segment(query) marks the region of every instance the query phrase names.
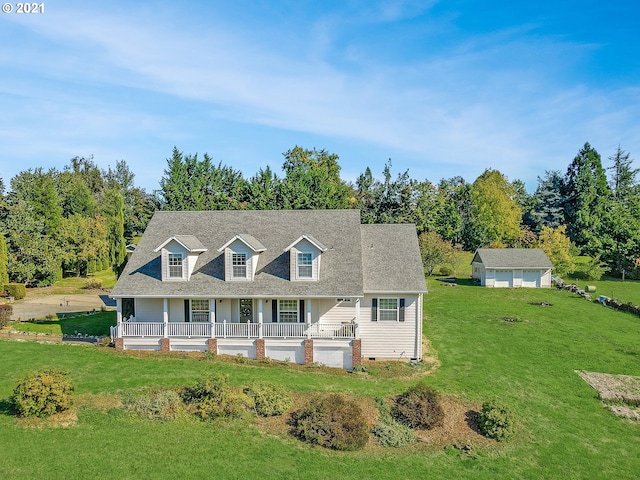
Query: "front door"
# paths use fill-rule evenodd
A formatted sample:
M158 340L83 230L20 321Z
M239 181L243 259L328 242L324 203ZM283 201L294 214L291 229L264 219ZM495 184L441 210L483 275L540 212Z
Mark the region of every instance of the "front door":
M253 322L253 299L239 299L240 318L240 322L243 323Z

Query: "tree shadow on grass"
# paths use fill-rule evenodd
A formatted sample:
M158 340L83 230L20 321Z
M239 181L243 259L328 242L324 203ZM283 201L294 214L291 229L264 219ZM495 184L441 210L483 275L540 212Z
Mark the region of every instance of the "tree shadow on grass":
M10 416L14 416L15 415L15 411L13 403L10 399L0 399L0 415Z
M482 435L479 428L478 423L479 412L478 412L474 410L468 410L465 414L465 419L468 426L471 429L475 432L481 435Z

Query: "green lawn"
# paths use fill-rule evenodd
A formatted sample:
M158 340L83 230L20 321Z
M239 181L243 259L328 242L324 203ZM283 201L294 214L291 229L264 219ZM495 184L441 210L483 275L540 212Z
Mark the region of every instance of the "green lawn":
M74 335L80 333L92 336L108 336L110 331L109 327L116 324L116 312L112 311L106 311L87 314L83 313L71 316L67 315L63 316L57 315L55 319L49 320L42 320L37 323L24 322L12 324L13 328L18 331L36 333Z
M240 364L153 355L132 356L97 347L0 341L0 444L8 447L0 466L0 478L251 478L324 478L437 479L485 478L636 479L640 470L640 423L617 418L602 406L594 391L573 371L578 369L617 374L640 375L640 318L594 304L566 291L486 289L465 284L449 288L431 278L425 304L425 332L442 366L424 379L442 392L477 401L498 397L519 416L518 436L507 444L480 451L476 459L462 456L452 451L420 444L405 449L356 452L333 452L301 444L292 438L266 435L248 423L209 424L192 421L156 423L130 418L118 409L99 409L94 406L79 406L76 426L26 428L7 413L6 402L17 380L36 368L53 365L69 369L79 396L112 394L143 386L177 386L191 383L203 373L215 371L229 374L231 383L244 386L255 380L279 382L298 392L329 391L371 396L392 395L400 392L416 380L327 373L313 368L297 369L256 364ZM504 322L503 317L518 318L518 323ZM530 304L545 301L550 307Z

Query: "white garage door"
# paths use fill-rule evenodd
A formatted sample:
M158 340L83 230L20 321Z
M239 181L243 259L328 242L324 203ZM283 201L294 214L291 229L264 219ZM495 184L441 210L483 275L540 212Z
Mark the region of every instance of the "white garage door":
M524 270L523 275L522 286L530 288L540 288L540 272L533 270Z
M497 288L507 288L513 286L513 271L495 271L495 277L494 286Z

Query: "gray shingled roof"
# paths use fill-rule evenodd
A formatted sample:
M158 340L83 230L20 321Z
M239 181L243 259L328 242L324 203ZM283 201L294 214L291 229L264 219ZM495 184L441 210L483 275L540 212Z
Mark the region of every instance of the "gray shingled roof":
M509 248L501 249L479 248L472 259L472 263L478 262L484 264L485 268L508 269L516 268L521 269L548 269L553 267L552 263L542 249L531 249Z
M360 214L358 210L299 210L295 211L214 211L192 212L156 212L153 217L112 292L113 297L153 296L157 297L252 296L333 297L362 296L365 291L420 292L426 291L414 225L360 225ZM195 269L189 281L161 281L160 256L154 249L168 239L180 235L196 236L208 250L198 256ZM245 282L224 282L224 253L217 250L240 232L244 232L266 248L259 256L258 266L254 280ZM283 250L303 234L310 235L328 249L322 254L320 281L294 282L289 280L289 254ZM363 276L363 266L369 271ZM366 243L367 252L362 251Z
M259 241L252 236L248 234L236 234L233 238L229 240L222 246L218 250L219 252L223 250L237 239L239 239L255 252L258 253L266 250L266 247Z
M421 293L427 291L423 267L418 244L415 224L366 224L361 226L363 268L365 273L364 280L364 292L403 292Z
M159 250L172 240L175 240L181 244L190 252L202 252L207 250L207 248L203 246L196 236L192 235L175 235L167 239L154 250L160 251Z

